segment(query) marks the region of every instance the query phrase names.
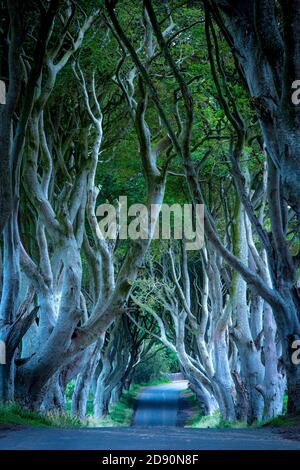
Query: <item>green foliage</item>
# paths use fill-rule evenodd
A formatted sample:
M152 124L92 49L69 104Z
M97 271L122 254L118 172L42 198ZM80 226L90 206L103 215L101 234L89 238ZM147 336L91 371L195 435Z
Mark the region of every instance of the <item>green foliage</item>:
M76 382L77 381L73 380L67 384L65 395L67 401L70 400L72 400L72 398L75 388Z
M140 384L132 387L127 391L125 390L122 394L122 396L119 402L111 405L110 410L110 417L115 423L120 424L124 426L130 426L131 424L134 413L134 408L135 400L138 394L140 389Z
M82 423L78 418L71 416L67 413L55 412L50 412L45 414L33 412L27 410L17 403L0 404L0 424L19 425L37 427L58 427L62 428L81 427Z
M145 383L152 382L156 380L166 380L166 375L171 372L178 372L178 364L177 359L175 354L170 352L165 349L160 349L159 344L151 353L150 358L147 359L139 364L136 368L134 373L133 380L136 383Z

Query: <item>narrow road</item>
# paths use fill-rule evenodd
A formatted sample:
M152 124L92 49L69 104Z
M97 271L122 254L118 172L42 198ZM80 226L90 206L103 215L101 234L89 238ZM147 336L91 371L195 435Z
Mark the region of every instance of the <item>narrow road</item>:
M154 386L144 388L140 393L137 399L135 415L133 422L133 426L141 426L145 427L152 426L177 426L178 401L180 392L187 389L187 381L178 381L173 383Z
M186 382L178 382L171 384L145 388L138 397L134 425L128 428L88 428L76 429L34 428L15 428L0 426L0 450L300 450L300 432L290 434L283 430L279 430L263 428L257 429L196 429L176 427L177 419L179 392L187 388Z
M0 450L126 450L300 450L300 441L287 439L276 431L265 429L221 429L191 429L176 427L160 427L144 428L140 427L122 428L95 428L73 429L44 429L31 428L15 430L5 430L0 428Z

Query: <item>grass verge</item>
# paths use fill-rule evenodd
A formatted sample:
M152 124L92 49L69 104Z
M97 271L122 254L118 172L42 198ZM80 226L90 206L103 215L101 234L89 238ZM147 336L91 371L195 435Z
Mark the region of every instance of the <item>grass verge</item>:
M83 425L79 419L70 415L67 413L49 412L51 413L43 414L29 411L25 409L18 403L10 403L6 404L0 404L0 425L19 425L35 427L52 427L69 428L80 427Z
M295 417L291 417L287 415L281 415L279 416L267 421L264 421L258 424L258 427L291 427L300 426L300 416Z
M270 427L292 428L300 426L300 416L296 417L291 417L286 414L277 417L270 420L265 420L248 426L246 422L237 421L233 422L229 422L222 419L220 412L216 411L212 416L205 416L203 415L195 394L190 390L187 391L183 394L188 397L191 403L190 418L188 419L185 427L194 428L208 428L227 429L225 428L241 429L249 427L253 428ZM287 407L287 399L285 396L284 407L284 412Z
M195 394L190 390L186 390L188 391L183 392L184 396L188 397L190 401L191 405L190 412L190 417L187 421L185 427L192 428L196 428L205 429L212 428L221 429L228 428L238 429L247 428L247 423L238 421L233 422L229 422L222 419L220 412L218 411L209 416L205 416L202 411L200 407L197 399Z
M237 429L242 429L247 428L247 423L238 421L231 422L223 420L219 411L216 412L209 416L204 416L200 413L197 415L191 418L191 420L187 423L186 427L199 428L206 429L210 428L223 429L230 429L228 428Z
M123 392L121 399L116 403L110 405L109 414L107 417L98 419L91 416L88 417L88 427L126 427L130 426L134 415L134 410L135 400L141 388L141 385L134 385L128 390Z
M86 421L82 422L79 418L75 417L70 414L71 400L67 400L67 413L55 412L51 412L44 414L36 412L32 412L24 408L19 404L15 402L9 403L0 403L0 425L10 425L39 427L77 428L82 426L97 427L113 427L117 426L122 427L130 426L133 418L134 413L135 399L142 388L146 386L151 386L168 383L168 380L160 379L147 384L134 384L128 391L124 391L119 402L111 405L108 417L101 419L96 419L92 417L93 411L93 401L91 396L88 402L88 417Z

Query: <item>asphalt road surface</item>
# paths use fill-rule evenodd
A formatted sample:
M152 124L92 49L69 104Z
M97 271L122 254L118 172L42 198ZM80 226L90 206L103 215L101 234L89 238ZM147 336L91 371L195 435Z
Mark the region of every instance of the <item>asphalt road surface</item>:
M149 387L144 388L137 397L136 408L135 414L133 422L133 426L141 426L145 427L152 426L177 426L178 401L180 392L187 389L187 381L178 381L173 383Z
M8 426L0 426L0 450L300 450L299 433L291 433L268 428L252 429L195 429L176 427L179 393L186 387L186 383L181 382L168 385L146 388L139 394L136 410L134 425L128 428L85 428L79 429L31 428L19 428Z
M264 429L239 430L227 429L220 430L214 429L191 429L175 427L154 427L150 428L132 427L130 428L96 428L74 429L36 429L31 428L12 431L0 428L0 450L300 450L300 441L286 439L275 431Z

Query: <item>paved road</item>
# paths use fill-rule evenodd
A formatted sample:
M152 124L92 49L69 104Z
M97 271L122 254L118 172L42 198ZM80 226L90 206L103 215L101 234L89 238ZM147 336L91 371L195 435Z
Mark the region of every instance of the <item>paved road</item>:
M240 430L228 429L192 429L176 427L176 421L178 406L178 394L186 387L186 383L181 382L168 385L146 388L139 396L134 426L129 428L116 428L46 429L28 428L6 429L0 426L0 450L239 450L300 450L300 441L288 439L277 431L269 429L244 429Z
M180 392L187 389L187 382L185 381L172 382L174 383L148 387L144 388L140 393L137 399L136 410L133 423L134 426L141 426L145 427L152 426L176 426L177 421L178 401Z
M263 429L251 430L186 429L177 427L154 427L150 428L132 427L130 428L115 428L63 429L23 429L16 431L10 431L0 430L0 450L106 450L239 450L300 450L300 441L294 441L285 439L275 431Z

